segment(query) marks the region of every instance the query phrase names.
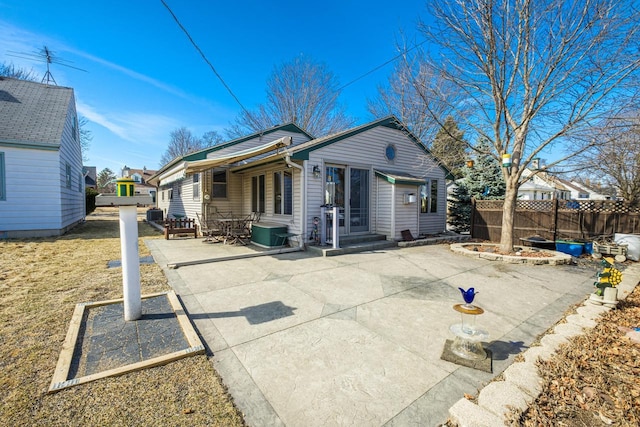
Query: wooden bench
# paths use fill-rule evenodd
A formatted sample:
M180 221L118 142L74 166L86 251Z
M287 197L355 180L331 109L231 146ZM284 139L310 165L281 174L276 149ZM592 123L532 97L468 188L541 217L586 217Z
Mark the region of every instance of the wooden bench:
M165 239L168 240L170 235L185 234L193 234L196 239L198 236L198 227L194 219L186 218L181 218L179 219L169 219L165 220L164 227L164 231Z

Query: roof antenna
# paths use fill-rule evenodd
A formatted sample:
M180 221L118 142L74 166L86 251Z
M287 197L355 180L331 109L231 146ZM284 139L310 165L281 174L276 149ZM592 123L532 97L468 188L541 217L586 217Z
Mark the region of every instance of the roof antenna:
M17 57L22 59L44 61L46 64L47 70L41 82L42 83L50 84L50 82L57 86L57 83L53 77L52 73L50 71L50 64L56 64L86 72L86 70L71 65L72 61L65 60L58 57L47 46L43 46L38 52L25 54L26 53L12 52L7 54L7 56Z

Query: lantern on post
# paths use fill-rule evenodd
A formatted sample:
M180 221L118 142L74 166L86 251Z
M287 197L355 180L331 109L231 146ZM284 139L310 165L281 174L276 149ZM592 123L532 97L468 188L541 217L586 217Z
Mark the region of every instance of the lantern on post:
M135 194L135 181L129 178L121 178L116 180L116 197L133 197Z
M502 155L502 166L506 168L507 168L511 167L512 163L511 158L512 157L511 154L507 153L506 153Z
M119 216L121 251L123 279L124 315L126 321L137 320L142 317L141 302L140 271L139 264L138 241L137 210L137 205L135 197L135 185L133 180L129 178L116 179L116 186L117 204L119 207Z

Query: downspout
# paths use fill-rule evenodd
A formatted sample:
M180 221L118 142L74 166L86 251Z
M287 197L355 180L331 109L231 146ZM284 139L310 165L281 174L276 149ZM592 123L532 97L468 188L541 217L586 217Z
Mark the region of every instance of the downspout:
M288 166L298 169L300 172L300 199L302 215L301 216L301 235L299 239L299 248L304 251L305 245L305 240L307 233L306 190L305 167L298 165L290 160L290 154L288 150L285 150L285 156L284 160Z

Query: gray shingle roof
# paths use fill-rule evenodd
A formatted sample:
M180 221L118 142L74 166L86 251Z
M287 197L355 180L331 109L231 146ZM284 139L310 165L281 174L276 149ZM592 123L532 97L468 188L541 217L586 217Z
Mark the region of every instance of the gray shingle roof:
M30 144L28 143L48 144L56 146L60 144L67 114L73 95L73 89L4 77L0 77L0 142Z

